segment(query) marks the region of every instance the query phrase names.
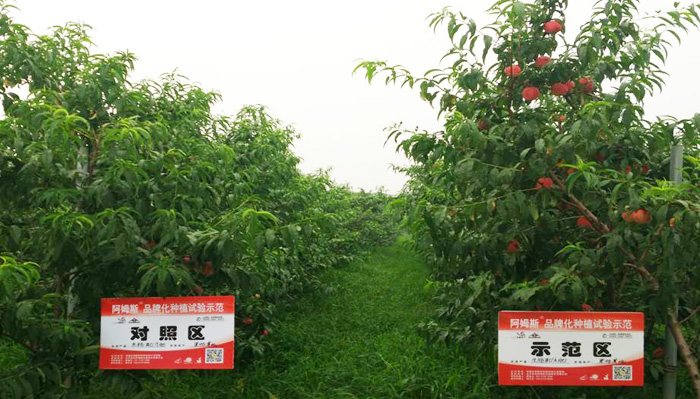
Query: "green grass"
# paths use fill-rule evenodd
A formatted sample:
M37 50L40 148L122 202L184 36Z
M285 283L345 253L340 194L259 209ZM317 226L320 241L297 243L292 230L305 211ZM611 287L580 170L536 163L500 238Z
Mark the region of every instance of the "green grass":
M424 290L428 275L425 265L409 248L406 237L401 237L398 243L386 248L380 248L364 261L328 271L320 277L330 288L289 305L276 330L268 337L275 342L275 351L255 363L239 364L231 371L167 371L150 373L157 383L149 384L152 395L145 397L196 399L238 398L251 399L288 399L307 398L340 399L443 398L447 399L490 398L589 399L607 397L659 397L653 389L644 395L640 389L604 388L578 388L556 387L537 389L530 387L496 387L496 365L494 360L475 353L489 353L475 343L472 352L465 353L442 346L428 347L415 328L418 323L428 320L435 310ZM118 399L126 396L96 387L91 399Z
M395 245L377 250L366 260L326 272L321 278L332 287L328 292L316 294L291 306L272 337L276 343L276 350L254 364L237 365L233 372L165 372L156 377L164 384L155 390L167 397L200 399L235 398L293 399L298 398L453 398L484 397L483 379L465 356L444 347L428 348L424 339L417 334L416 325L429 317L433 309L423 289L428 275L425 264L413 254L406 244L407 238L403 237Z

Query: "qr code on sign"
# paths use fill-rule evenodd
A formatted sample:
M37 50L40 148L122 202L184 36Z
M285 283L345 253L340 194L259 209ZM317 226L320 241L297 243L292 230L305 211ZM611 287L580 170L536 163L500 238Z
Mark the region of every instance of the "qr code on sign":
M224 362L223 358L224 356L224 348L207 348L205 352L205 364L220 364Z
M631 381L633 378L632 374L632 370L633 366L629 365L613 365L613 381Z

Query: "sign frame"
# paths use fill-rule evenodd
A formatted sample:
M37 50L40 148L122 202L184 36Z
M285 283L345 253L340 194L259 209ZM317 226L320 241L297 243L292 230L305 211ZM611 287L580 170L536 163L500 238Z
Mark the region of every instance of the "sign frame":
M235 296L192 296L188 297L147 297L101 298L100 354L99 369L233 369L235 350Z
M644 314L640 312L568 312L546 311L500 311L498 317L498 367L499 385L526 386L644 386Z

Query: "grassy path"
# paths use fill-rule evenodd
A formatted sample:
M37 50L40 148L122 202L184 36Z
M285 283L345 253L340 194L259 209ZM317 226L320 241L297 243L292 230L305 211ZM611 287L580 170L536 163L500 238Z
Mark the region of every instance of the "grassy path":
M245 365L235 377L218 373L201 376L179 374L164 378L166 385L183 398L254 398L277 399L316 398L469 398L469 392L477 391L480 378L470 372L467 359L445 348L429 349L416 330L416 324L426 319L433 311L423 289L426 282L427 271L423 262L410 252L405 243L400 242L392 246L378 249L368 260L327 272L321 278L332 287L327 293L313 296L294 305L289 313L284 317L275 333L278 349L263 360L251 365Z

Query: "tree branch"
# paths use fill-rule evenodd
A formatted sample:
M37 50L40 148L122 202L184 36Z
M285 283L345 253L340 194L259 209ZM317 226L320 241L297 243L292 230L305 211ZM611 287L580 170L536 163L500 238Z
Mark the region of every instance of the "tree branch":
M659 285L658 281L645 267L637 265L633 263L624 263L623 265L631 268L637 271L642 277L648 279L651 284L654 291L659 291Z
M690 319L699 311L700 311L700 306L696 308L688 315L688 316L679 322L679 324L682 324L686 322Z
M700 399L700 371L692 354L691 349L684 337L681 327L674 312L669 309L668 316L669 324L668 326L673 335L678 347L680 353L688 369L691 379L692 384L696 393L696 397Z
M6 337L12 341L12 342L17 344L23 347L33 353L37 353L37 349L32 346L32 345L26 342L18 340L13 336L7 333L3 332L4 333L0 333L0 336L2 336Z
M554 172L550 171L553 179L560 188L569 198L571 202L584 217L586 217L601 234L607 234L611 231L609 227L598 219L574 194L567 192L566 187L564 183Z
M659 235L662 230L663 225L659 225L656 230L654 234L650 238L650 240ZM649 252L649 248L647 248L640 257L639 262L643 262L646 258L647 257Z
M684 337L681 327L676 315L672 309L668 309L668 321L667 325L673 336L683 359L688 369L693 387L696 394L696 398L700 399L700 372L697 363L693 357L691 349ZM554 173L550 171L553 179L564 193L568 196L573 204L585 218L586 217L601 234L607 234L611 231L607 225L599 221L597 217L580 201L571 193L567 192L566 187L561 179ZM624 266L629 267L637 271L642 277L647 279L655 292L658 292L660 288L658 280L649 271L646 267L637 263L636 257L623 247L621 250L631 261L623 263ZM645 259L649 253L646 250L640 259ZM653 234L656 235L660 232L660 228Z

